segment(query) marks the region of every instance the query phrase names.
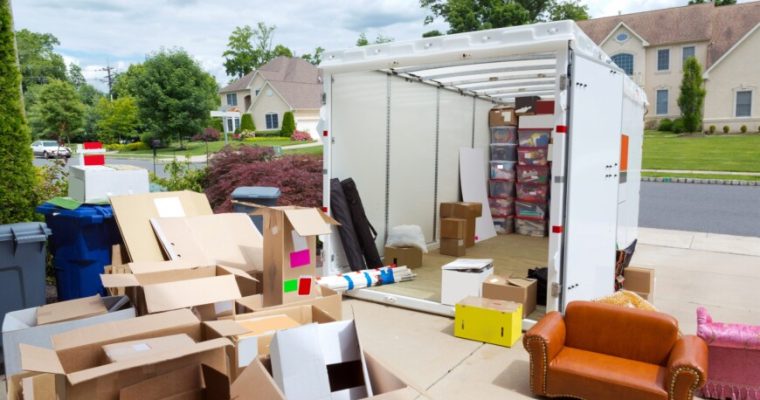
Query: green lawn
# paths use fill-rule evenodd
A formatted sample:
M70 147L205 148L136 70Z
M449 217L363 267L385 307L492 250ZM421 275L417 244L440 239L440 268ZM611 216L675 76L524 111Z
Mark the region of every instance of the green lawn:
M185 149L180 149L178 142L169 147L160 149L157 152L158 156L166 156L183 155L190 156L206 154L206 142L184 142ZM299 144L303 144L304 142L291 141L289 137L264 137L260 138L247 139L243 141L229 140L229 145L235 147L243 145L270 146L281 146L281 147ZM208 152L213 153L217 152L225 146L224 140L219 141L208 142ZM153 150L138 150L136 151L123 151L119 153L124 155L152 156Z
M282 149L284 154L298 154L317 155L322 156L323 152L323 146L313 146L315 147L310 147L294 149L289 150L286 148Z
M646 131L644 140L643 153L643 169L656 169L714 171L751 172L760 172L760 134L713 135L703 136L681 136L668 132ZM733 179L743 179L737 177Z
M731 180L754 181L760 181L760 176L742 175L732 175L710 174L683 174L675 173L653 172L642 172L642 176L649 177L678 178L710 179Z

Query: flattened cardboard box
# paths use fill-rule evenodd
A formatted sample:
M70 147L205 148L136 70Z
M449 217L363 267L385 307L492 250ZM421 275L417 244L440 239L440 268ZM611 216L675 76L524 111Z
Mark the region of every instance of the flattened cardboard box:
M134 318L136 314L135 310L130 304L129 299L124 296L105 297L101 300L107 310L106 314L87 316L87 309L82 310L79 306L82 301L86 303L100 296L57 303L56 307L63 315L72 316L78 314L85 314L78 318L72 318L59 322L53 322L43 325L37 325L38 307L15 311L7 313L3 321L2 332L4 363L6 376L11 376L21 372L21 361L19 349L19 344L23 343L46 348L52 348L51 337L57 334L87 326L108 322Z
M186 217L190 216L209 215L213 213L205 195L189 191L182 191L178 192L159 192L139 195L117 196L110 197L110 201L116 221L129 256L133 262L150 261L161 261L165 259L150 222L151 218Z
M110 362L120 362L153 354L160 351L172 350L196 343L186 334L175 334L169 335L116 343L104 345L103 350Z
M523 318L529 315L536 309L537 293L537 280L529 278L508 277L493 275L483 282L482 297L495 300L503 300L516 302L523 305Z
M41 325L66 321L74 319L80 319L98 315L106 314L108 312L99 294L88 297L62 302L47 304L37 308L37 326Z
M416 247L401 247L385 246L383 260L384 265L389 265L394 264L398 266L406 266L410 268L414 268L422 266L423 258L422 250Z
M257 313L263 311L277 310L288 306L303 305L313 305L318 307L336 320L342 320L342 294L327 288L319 286L315 297L292 302L286 305L281 305L265 307L264 302L263 295L259 294L250 296L245 296L236 301L236 314L242 314L253 313Z
M189 365L206 364L226 374L227 368L226 347L232 346L228 339L215 339L196 343L188 346L122 362L107 363L104 357L102 346L115 343L183 333L198 341L202 339L202 324L189 310L184 309L165 313L87 327L52 336L53 350L21 344L22 366L24 370L56 375L56 382L63 378L63 392L58 392L59 397L74 400L82 399L113 400L118 399L120 389Z

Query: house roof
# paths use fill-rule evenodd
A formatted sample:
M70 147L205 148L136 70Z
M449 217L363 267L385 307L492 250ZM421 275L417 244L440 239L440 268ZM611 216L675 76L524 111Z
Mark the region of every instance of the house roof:
M658 46L676 43L709 41L707 59L705 69L709 67L728 51L743 37L760 22L760 1L715 7L712 3L708 3L678 7L579 21L578 24L589 37L600 45L622 22L652 46Z
M248 87L256 71L254 70L224 87L218 92L223 93L241 91L248 89Z

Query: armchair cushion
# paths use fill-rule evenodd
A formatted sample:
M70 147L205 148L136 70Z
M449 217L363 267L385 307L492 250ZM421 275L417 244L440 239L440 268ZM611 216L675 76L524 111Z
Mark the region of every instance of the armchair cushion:
M697 323L698 321L697 335L706 341L708 345L732 348L755 349L760 349L760 326L747 325L743 324L713 322L712 318L704 307L699 307L697 311Z

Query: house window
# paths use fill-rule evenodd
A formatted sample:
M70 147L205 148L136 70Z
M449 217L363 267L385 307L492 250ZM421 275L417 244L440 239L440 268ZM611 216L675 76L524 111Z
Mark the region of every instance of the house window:
M656 114L661 115L666 115L668 112L668 90L656 90Z
M255 96L258 96L259 92L260 94L260 89L255 89Z
M628 34L624 32L620 32L615 38L618 42L622 42L621 43L626 41L629 39L629 35Z
M632 54L622 53L623 54L618 54L612 57L612 61L619 67L624 70L626 74L630 76L633 75L633 63L634 63Z
M752 91L748 90L736 91L736 117L751 117L752 99Z
M695 57L695 47L693 46L687 46L682 48L682 61L685 66L686 60L690 57Z
M237 95L234 93L230 93L226 95L227 97L227 104L231 106L236 106L237 104Z
M226 118L227 132L233 132L234 130L233 123L233 119L231 118Z
M266 129L270 130L279 128L278 121L278 114L276 113L267 113L266 116Z
M241 129L240 128L240 118L233 118L234 120L234 124L235 130Z
M669 64L669 49L659 49L657 55L657 69L660 71L665 71L670 69Z

